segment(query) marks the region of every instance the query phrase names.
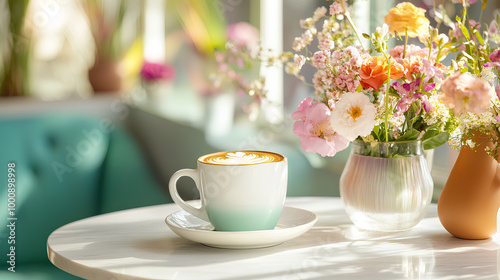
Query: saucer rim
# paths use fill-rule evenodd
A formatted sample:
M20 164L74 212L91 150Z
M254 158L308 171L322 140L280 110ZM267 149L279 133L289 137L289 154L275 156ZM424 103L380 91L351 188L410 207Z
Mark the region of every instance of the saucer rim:
M284 206L283 211L299 211L304 212L311 216L305 221L299 224L284 228L276 228L269 230L245 231L224 231L206 230L180 227L169 222L169 218L180 212L184 212L188 215L193 215L183 210L176 211L170 214L164 220L168 227L175 233L181 237L191 241L213 247L232 249L243 249L260 248L274 246L295 238L303 234L312 228L319 218L314 212L307 210L295 207ZM229 242L213 242L213 238L226 236L228 237L247 236L245 235L251 236L252 240L245 239L238 242L225 240ZM258 242L254 241L260 237L262 241ZM199 235L193 238L194 234ZM277 226L281 225L280 224L279 220ZM205 238L199 237L201 236L205 236ZM184 232L188 234L181 234Z

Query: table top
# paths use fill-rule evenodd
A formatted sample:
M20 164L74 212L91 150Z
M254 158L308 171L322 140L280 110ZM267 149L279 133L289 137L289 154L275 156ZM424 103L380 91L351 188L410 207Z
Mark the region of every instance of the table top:
M288 197L286 205L313 211L319 218L315 226L305 234L276 246L267 248L239 250L213 248L186 240L173 233L164 222L166 216L181 209L174 204L168 204L121 211L93 217L74 222L59 228L50 235L47 243L49 258L57 267L70 273L88 279L300 279L498 279L500 275L500 241L496 238L485 240L464 240L453 237L444 229L437 218L436 205L430 205L427 216L415 227L404 232L388 233L362 231L353 226L345 213L340 199L328 197Z

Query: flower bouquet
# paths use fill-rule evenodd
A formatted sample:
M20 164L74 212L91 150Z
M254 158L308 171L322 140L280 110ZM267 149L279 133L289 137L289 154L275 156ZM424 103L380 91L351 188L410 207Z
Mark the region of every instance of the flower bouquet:
M295 120L293 131L299 138L304 151L317 153L323 156L332 156L352 144L351 154L341 177L340 192L347 212L354 223L361 228L385 231L404 230L412 227L422 219L431 200L433 184L423 150L435 148L447 142L456 125L450 111L439 97L440 84L449 70L441 62L452 49L454 45L445 34L440 34L436 28L431 27L424 10L406 2L397 5L384 17L385 24L372 34L362 34L371 44L370 49L365 49L360 35L350 16L350 9L344 0L340 0L331 4L329 10L325 7L318 8L312 17L299 21L305 33L295 39L293 46L295 53L284 54L289 60L285 62L285 70L306 82L300 73L305 64L309 64L316 69L311 83L315 90L315 98L306 98L291 117ZM417 37L425 47L408 44L408 39ZM390 49L388 42L392 39L399 39L400 44ZM317 50L311 52L312 42L317 39Z
M323 156L331 156L344 149L354 140L363 141L366 145L365 154L374 156L392 157L401 155L393 152L379 153L370 148L378 142L391 142L421 140L425 149L433 149L445 143L455 127L449 111L438 97L439 85L448 69L441 62L449 51L451 46L447 36L430 27L423 9L417 8L410 3L401 3L391 10L385 18L386 25L370 35L362 34L372 42L369 51L354 43L358 40L362 44L359 34L349 15L349 9L343 1L337 1L330 6L330 16L326 15L327 9L323 7L317 9L313 17L301 21L301 25L305 30L301 37L295 39L293 49L300 53L288 54L294 60L286 63L287 72L305 80L299 73L305 63L310 63L316 70L312 81L315 91L315 98L306 98L291 117L296 121L293 129L295 134L301 138L301 145L305 151L318 153ZM415 38L420 34L428 34L419 38L425 44L425 48L407 43L408 38ZM393 37L404 39L403 44L388 50L387 43ZM312 53L308 48L315 36L318 40L318 50ZM324 19L321 31L317 30L316 26L319 19Z

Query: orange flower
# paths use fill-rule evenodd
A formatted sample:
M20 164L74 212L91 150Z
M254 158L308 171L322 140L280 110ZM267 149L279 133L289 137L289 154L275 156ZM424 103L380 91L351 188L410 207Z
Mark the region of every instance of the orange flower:
M405 35L406 30L408 36L413 38L428 32L430 22L425 16L425 9L415 7L414 5L408 2L401 2L396 7L391 9L388 14L384 17L384 21L389 27L389 31L392 32L396 31L402 35Z
M379 90L380 86L387 80L388 71L388 67L387 62L385 58L380 56L374 56L376 57L371 57L363 63L359 71L359 74L362 80L360 81L361 85L365 88L371 87L375 90ZM403 66L396 62L391 58L391 72L390 79L397 79L401 78L404 74L404 70Z
M404 69L404 74L407 79L412 80L413 80L412 76L410 76L414 73L418 73L419 72L422 65L422 61L421 57L417 56L411 56L400 60L398 60L402 65Z

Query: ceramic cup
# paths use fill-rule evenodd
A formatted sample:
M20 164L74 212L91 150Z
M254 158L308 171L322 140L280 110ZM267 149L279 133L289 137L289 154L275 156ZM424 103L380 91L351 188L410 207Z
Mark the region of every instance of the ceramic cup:
M234 151L230 152L220 152L206 155L198 158L198 169L182 169L173 174L169 183L169 190L173 201L184 210L199 218L208 221L219 231L241 231L270 230L275 228L282 211L286 195L288 172L287 159L282 155L270 152L258 151ZM187 176L193 179L200 193L201 207L196 208L188 204L179 196L176 183L181 176Z

